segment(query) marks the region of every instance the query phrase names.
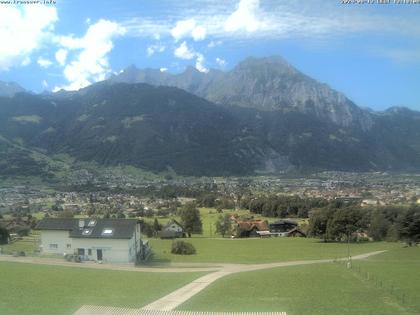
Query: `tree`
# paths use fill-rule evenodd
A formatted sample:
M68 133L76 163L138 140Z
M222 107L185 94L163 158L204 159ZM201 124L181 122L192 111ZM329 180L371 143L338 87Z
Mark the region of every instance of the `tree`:
M389 221L386 219L382 211L378 210L374 210L371 215L370 224L368 232L369 236L370 236L376 241L384 240L386 238L390 225Z
M8 244L9 238L9 233L7 229L3 227L0 226L0 244Z
M228 214L223 215L225 216L220 215L218 218L218 219L215 224L216 228L216 232L222 235L222 237L225 237L225 235L231 233L232 226L231 225L230 215Z
M186 203L181 209L180 212L180 216L182 224L184 227L186 232L190 235L193 233L201 234L202 232L202 223L199 210L197 208L195 203L193 202L188 202L190 203Z
M326 233L328 238L332 240L340 241L344 239L348 240L351 235L357 231L363 228L364 222L363 214L360 209L351 207L337 209L330 220L328 220Z
M154 219L153 228L154 232L157 237L158 232L160 231L162 227L160 223L159 223L157 218Z
M327 236L327 228L328 222L332 217L335 210L333 209L316 209L311 212L309 220L309 233L311 236L320 237L325 241L328 239Z
M402 240L406 241L409 246L411 246L420 242L420 207L416 206L412 206L400 217L398 224L398 229L400 237Z

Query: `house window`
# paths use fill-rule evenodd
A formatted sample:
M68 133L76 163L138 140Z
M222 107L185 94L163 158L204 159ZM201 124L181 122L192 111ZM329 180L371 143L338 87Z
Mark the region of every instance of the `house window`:
M113 234L113 229L109 228L104 228L102 232L102 235L105 236L112 236Z
M49 249L57 249L58 248L58 244L49 244Z
M84 236L91 235L92 231L92 229L84 229L82 233Z
M92 255L92 249L88 249L88 254L89 256Z
M94 227L96 224L96 220L90 220L88 224L89 227Z
M67 244L66 246L68 250L69 249L71 248L71 244Z

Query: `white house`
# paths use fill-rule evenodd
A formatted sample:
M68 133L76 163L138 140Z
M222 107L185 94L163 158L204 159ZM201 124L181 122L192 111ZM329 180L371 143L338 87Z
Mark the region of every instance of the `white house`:
M181 224L176 221L177 220L172 219L164 226L162 228L160 235L161 238L170 238L185 237L185 231Z
M92 260L116 263L126 263L135 262L141 248L140 229L140 224L137 220L123 219L81 219L59 218L45 218L38 223L36 229L41 231L41 251L45 254L76 254L82 257L83 260Z

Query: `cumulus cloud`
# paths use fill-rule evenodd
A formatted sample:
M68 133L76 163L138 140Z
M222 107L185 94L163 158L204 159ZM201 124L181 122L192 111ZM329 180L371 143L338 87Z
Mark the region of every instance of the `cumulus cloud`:
M22 60L22 61L20 65L23 66L28 66L31 62L31 58L27 56Z
M226 64L226 61L224 59L217 57L216 59L216 63L222 68L224 68Z
M210 70L207 68L206 68L204 64L205 60L204 56L200 53L198 53L197 52L196 57L197 55L196 62L195 66L198 71L206 73Z
M161 67L160 70L160 72L164 72L168 71L168 68L164 67Z
M190 60L194 58L196 58L195 68L199 71L202 72L208 72L209 70L204 66L205 60L204 55L198 52L197 52L192 48L190 48L187 44L185 40L184 42L182 42L180 46L175 49L174 52L175 57L186 60Z
M241 30L245 30L248 32L253 32L258 30L260 26L260 21L259 23L257 16L256 18L256 13L259 9L259 0L241 0L238 5L237 9L229 16L224 25L225 31L229 32L233 32Z
M65 50L71 50L80 51L74 60L67 64L64 69L64 75L69 84L65 86L55 88L54 90L64 89L69 90L77 90L87 86L94 82L104 80L107 74L111 72L108 60L108 54L113 48L113 39L124 34L126 30L117 23L106 20L99 20L97 23L90 25L85 35L79 38L72 36L65 36L58 38L58 42Z
M181 59L189 60L194 58L196 55L195 51L193 49L189 48L186 42L184 40L178 48L175 49L174 54L177 57Z
M52 36L53 25L58 19L57 13L54 7L31 5L19 7L8 5L3 5L0 11L0 36L2 43L0 46L0 70L7 70L11 67L24 64L27 59L33 52L41 47L44 42Z
M179 21L176 23L175 27L171 29L171 34L173 38L177 41L181 39L186 37L190 37L194 39L194 41L198 41L203 40L206 38L206 30L207 29L202 26L197 25L196 21L192 18L191 19Z
M51 61L48 59L41 57L39 57L37 61L38 65L43 68L47 68L52 65L52 61Z
M45 89L49 87L47 86L49 86L47 81L45 80L42 81L42 87Z
M212 48L219 46L223 43L221 40L216 40L218 41L210 41L207 46L207 47Z
M155 54L156 53L161 53L165 51L166 47L164 45L160 44L156 44L147 47L147 56L151 56Z
M59 64L59 65L63 66L65 65L68 53L69 52L65 49L61 48L56 52L55 57L56 59Z

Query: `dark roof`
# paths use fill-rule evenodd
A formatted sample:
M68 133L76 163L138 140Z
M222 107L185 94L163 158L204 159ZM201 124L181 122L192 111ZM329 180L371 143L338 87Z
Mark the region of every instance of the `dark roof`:
M47 218L40 221L35 229L42 230L66 230L70 231L70 238L99 238L122 239L130 239L133 235L138 221L134 219L100 219L96 218L78 219L63 219ZM95 221L93 225L89 226L90 221ZM110 230L111 233L104 233L105 230ZM83 222L83 228L78 222Z
M283 220L279 220L275 222L270 224L271 225L291 225L298 226L298 223L292 220L289 220L285 219Z
M37 230L66 230L70 231L78 226L78 219L66 218L45 218L40 221L39 222L35 228Z

